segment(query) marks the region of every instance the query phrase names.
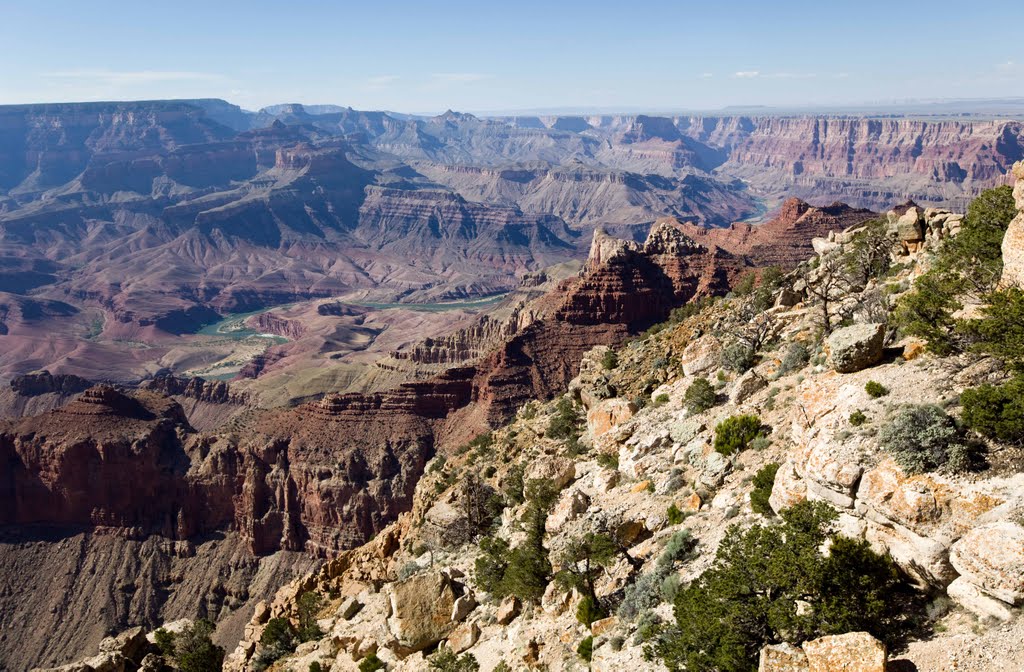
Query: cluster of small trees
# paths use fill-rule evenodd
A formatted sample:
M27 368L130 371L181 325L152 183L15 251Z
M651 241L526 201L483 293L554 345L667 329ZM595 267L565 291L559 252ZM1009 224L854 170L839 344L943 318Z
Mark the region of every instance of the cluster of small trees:
M175 634L161 627L154 634L156 644L165 658L171 661L180 672L215 672L221 670L225 654L224 648L214 644L211 637L216 627L210 620L201 619L188 624Z

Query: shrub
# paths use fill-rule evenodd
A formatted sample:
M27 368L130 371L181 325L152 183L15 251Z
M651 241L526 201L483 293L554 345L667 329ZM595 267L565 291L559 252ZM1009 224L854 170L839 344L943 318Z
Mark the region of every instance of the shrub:
M524 479L525 467L520 463L515 463L510 467L504 483L503 493L508 501L515 505L522 504L525 500L525 484Z
M897 463L909 474L940 470L955 472L966 470L969 465L968 449L960 440L960 433L952 419L939 406L927 404L906 406L899 411L889 424L882 428L879 437L882 447L892 454Z
M962 323L960 330L973 344L974 349L998 357L1019 371L1024 371L1024 290L1014 287L997 292L993 292L987 296L988 305L982 309L982 319Z
M677 507L676 503L672 503L668 508L666 514L669 525L677 525L682 523L687 517L685 513Z
M300 596L297 603L298 611L299 628L297 633L301 643L320 639L324 634L317 622L317 616L323 605L323 598L314 591L307 591Z
M494 667L493 672L513 672L511 667L506 661L502 660Z
M279 617L270 619L264 629L259 640L261 645L265 648L280 652L283 655L294 650L297 644L297 635L294 628L291 624L288 619Z
M527 484L526 497L528 503L520 522L526 534L522 543L510 550L509 543L498 537L484 537L480 543L481 555L474 561L478 585L486 591L499 598L514 595L525 602L536 602L542 597L551 576L552 569L547 550L543 545L546 518L558 491L550 481L532 480Z
M750 442L762 434L762 425L759 417L755 415L737 415L725 419L717 425L715 431L714 448L718 453L728 456L747 448Z
M986 437L1006 443L1021 444L1024 440L1024 376L1018 376L999 386L986 385L964 391L959 400L963 408L961 419L965 426Z
M621 619L631 621L648 612L659 604L662 600L666 580L672 575L675 563L683 559L693 550L695 543L689 531L684 529L672 535L657 559L653 570L639 576L636 581L626 587L623 599L619 606L617 613Z
M609 469L618 469L619 464L618 453L599 453L596 457L596 461L601 467Z
M880 398L889 394L889 389L876 381L870 380L865 385L865 392L872 398Z
M771 440L767 436L759 435L750 442L749 447L751 450L760 451L767 449L771 444Z
M754 366L756 353L750 346L740 341L734 341L724 347L721 354L721 358L722 366L732 371L742 374Z
M929 350L940 355L949 355L960 348L955 336L956 321L951 315L963 306L956 298L956 281L939 275L934 269L922 275L915 281L913 290L905 294L898 300L893 316L893 320L903 333L921 337L927 340Z
M670 399L669 395L665 393L662 393L655 396L653 400L653 406L656 408L668 403Z
M586 626L590 627L594 621L600 620L606 617L607 613L603 608L597 598L586 594L580 601L577 607L576 614L577 621Z
M478 672L480 668L479 663L473 655L468 653L459 656L448 648L442 648L428 658L429 669L438 672Z
M761 468L756 474L753 480L753 489L750 496L751 507L754 512L764 515L773 515L774 512L769 503L769 499L774 485L776 475L780 466L778 463L770 463Z
M867 418L866 414L862 411L858 409L852 412L849 417L849 421L852 426L857 427L861 426L867 422Z
M614 540L609 536L604 534L587 533L580 538L570 540L560 558L560 563L563 569L556 575L556 579L563 589L570 590L574 589L583 595L576 612L578 620L589 627L593 621L603 618L608 615L597 598L595 582L604 567L610 565L618 554L618 548Z
M794 342L789 345L781 361L778 373L778 377L802 369L810 361L810 352L804 343Z
M162 627L154 631L154 637L155 643L161 654L168 658L173 657L174 651L174 634Z
M378 657L375 653L371 653L360 661L358 668L360 672L376 672L386 669L386 664L378 658Z
M603 353L601 362L602 366L605 370L611 370L617 368L619 363L617 354L614 349L609 348Z
M308 668L308 672L323 672L321 664L316 661L314 661L309 664Z
M577 650L577 652L581 659L582 659L588 663L590 663L592 659L593 647L593 636L588 636L579 643Z
M644 653L659 656L670 670L684 669L690 672L756 669L759 651L766 642L788 642L796 644L819 636L864 630L886 641L899 632L904 606L898 597L903 585L892 561L874 553L866 542L842 538L831 531L837 514L824 503L804 502L782 512L783 524L768 526L756 525L745 531L733 525L720 544L713 566L688 586L680 590L674 602L676 628L662 632ZM828 540L832 540L828 557L823 556L819 548ZM811 609L801 610L798 602L809 603Z
M564 440L572 446L577 443L580 435L580 413L570 397L564 396L557 401L555 412L550 421L545 434L550 438Z
M681 585L681 576L676 573L672 573L665 577L661 585L661 596L664 602L672 603L678 595Z
M969 206L958 235L947 240L939 255L936 265L940 272L961 277L970 289L978 293L984 293L992 290L1000 278L1002 270L1002 242L1009 223L1017 215L1010 185L983 191Z
M684 403L689 413L692 415L698 414L714 407L717 401L717 396L713 387L706 377L698 377L689 385L684 394Z
M211 636L215 629L215 625L211 621L204 619L200 619L184 627L180 632L173 636L174 646L174 660L180 672L208 672L221 670L225 654L225 648L215 645L212 641Z

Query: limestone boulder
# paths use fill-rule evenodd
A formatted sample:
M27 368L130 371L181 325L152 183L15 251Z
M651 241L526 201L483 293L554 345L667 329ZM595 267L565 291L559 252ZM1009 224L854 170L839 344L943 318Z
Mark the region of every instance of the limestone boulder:
M802 647L806 656L808 672L886 672L887 651L884 644L866 632L854 632L840 635L823 637L803 643Z
M739 404L766 387L768 382L754 370L749 370L736 380L729 395L730 402L734 404Z
M803 650L791 644L784 643L782 644L765 646L760 653L758 672L807 672L808 668L807 658Z
M574 461L564 456L552 455L544 455L532 462L527 469L526 480L544 479L553 481L558 489L564 489L576 479L576 466Z
M403 653L410 653L423 650L446 638L455 625L451 618L456 600L464 590L443 573L430 571L417 574L407 579L386 585L386 596L390 613L387 619L387 626L394 639L392 649Z
M561 529L567 522L573 520L586 511L590 501L586 494L578 490L570 489L562 492L551 513L546 519L545 528L550 533L554 533Z
M521 611L521 604L518 598L510 596L504 599L499 606L495 615L497 623L501 625L507 625L518 616Z
M722 347L718 338L709 334L696 339L687 346L683 351L680 358L684 374L689 377L697 376L711 371L719 367Z
M456 653L461 653L472 647L479 640L481 632L480 627L474 622L470 622L461 624L452 631L448 638L448 646Z
M948 597L965 609L984 619L993 619L1003 621L1009 621L1012 617L1012 612L1008 604L1002 601L985 594L980 588L963 576L954 580L947 588Z
M951 563L964 579L975 585L985 593L1011 605L1024 604L1024 527L1014 522L1002 521L973 528L952 546L950 556Z
M843 373L852 373L869 367L880 361L883 355L885 325L878 323L857 324L839 329L832 333L825 342L829 363L836 372Z

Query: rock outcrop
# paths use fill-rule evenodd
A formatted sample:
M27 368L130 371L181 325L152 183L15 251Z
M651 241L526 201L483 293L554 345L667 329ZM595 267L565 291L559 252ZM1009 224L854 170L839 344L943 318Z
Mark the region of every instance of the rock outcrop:
M1003 271L1001 282L1003 286L1012 286L1024 288L1024 160L1013 165L1012 173L1016 180L1013 192L1015 202L1018 212L1017 216L1012 220L1007 230L1002 243Z

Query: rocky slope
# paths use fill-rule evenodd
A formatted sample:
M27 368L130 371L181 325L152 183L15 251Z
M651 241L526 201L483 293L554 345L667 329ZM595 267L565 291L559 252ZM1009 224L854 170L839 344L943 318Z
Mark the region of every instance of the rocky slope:
M242 642L228 658L227 670L248 670L266 660L260 638L271 618L298 619L298 597L311 591L322 597L318 623L323 633L281 656L274 669L306 670L312 662L336 670L352 670L373 654L391 670L420 670L443 649L474 657L484 671L504 662L514 669L666 669L642 651L653 633L641 623L672 620L671 606L657 598L641 620L616 607L647 575L663 571L665 549L681 538L695 539L694 551L666 561L683 586L708 570L730 526L773 525L773 515L805 500L825 502L838 513L837 529L893 559L926 604L910 637L888 648L867 633L850 633L764 647L760 654L760 672L818 669L1014 670L1024 664L1019 609L1024 600L1024 463L1018 446L986 441L983 460L964 470L928 470L914 474L884 442L884 431L907 404L932 404L955 416L961 413L959 394L966 388L1007 379L998 360L969 353L945 358L926 352L920 339L893 340L877 320L877 293L900 295L929 265L932 254L961 232L961 218L947 212L913 207L890 213L883 230L893 270L848 289L831 311L851 316L851 323L820 339L821 304L814 296L836 259L852 250L859 236L874 235L862 226L814 242L820 254L783 280L765 310L747 311L757 294L718 302L620 348L610 365L604 346L588 351L563 403L526 404L511 422L480 442L435 460L413 494L413 510L364 547L341 554L320 571L286 586L271 602L257 608ZM577 620L582 593L551 584L532 605L488 595L476 558L484 553L472 537L453 535L468 515L466 482L479 482L508 498L488 534L522 544L532 504L511 498L517 482L548 478L558 492L542 528L543 547L557 571L568 566L562 553L589 533L608 533L621 547L595 575L594 595L614 613L587 626ZM756 445L729 455L714 449L720 421L741 414L755 414L766 432ZM728 368L730 343L753 324L767 324L769 333L752 368L741 374ZM551 431L574 397L586 419L577 443ZM716 381L714 398L707 407L695 409L685 393L699 376ZM772 463L779 466L759 505L754 505L752 475ZM597 238L591 259L615 259L633 247ZM590 664L581 661L577 646L589 636L593 646ZM693 246L675 230L664 241ZM789 354L801 342L807 357ZM666 247L648 240L648 252Z

